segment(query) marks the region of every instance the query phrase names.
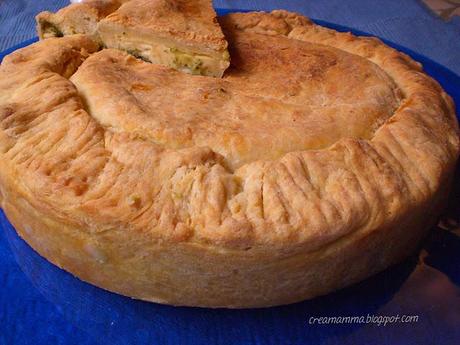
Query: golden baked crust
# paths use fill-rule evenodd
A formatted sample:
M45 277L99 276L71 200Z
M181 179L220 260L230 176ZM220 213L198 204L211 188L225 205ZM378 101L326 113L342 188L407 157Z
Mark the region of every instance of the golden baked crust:
M85 34L94 35L96 31L97 23L103 18L114 11L124 2L130 0L86 0L82 2L71 4L55 13L47 11L41 12L36 16L37 32L40 39L44 39L52 37L59 37L76 34Z
M280 158L289 152L324 148L345 137L368 139L390 117L400 104L400 91L390 77L376 65L355 55L333 48L291 40L285 37L268 37L258 34L244 34L227 32L231 43L231 51L235 62L223 79L198 78L180 73L156 64L151 64L129 57L121 51L106 49L90 57L71 79L84 99L89 111L98 122L116 132L126 132L169 149L180 149L192 147L209 147L222 156L226 166L233 169L258 160L272 160ZM346 79L348 83L339 85L337 81Z
M220 20L236 58L227 75L221 79L187 76L159 66L145 64L122 52L105 50L81 61L97 49L89 39L79 35L43 41L7 56L0 68L0 193L2 207L18 231L32 247L55 264L100 287L140 299L180 305L240 307L259 307L300 301L354 283L397 262L412 252L435 219L446 197L459 149L458 127L451 98L408 57L371 38L359 38L317 26L300 16L280 10L272 13L233 14ZM268 111L260 102L288 104L279 90L269 86L281 82L267 64L268 79L255 86L251 77L260 75L256 61L258 49L265 50L260 35L273 44L273 58L283 60L282 49L298 49L308 55L299 63L310 71L302 82L287 74L286 89L298 91L288 98L293 105L318 105L317 125L301 124L295 130L311 129L322 143L297 141L292 151L283 143L297 137L283 133L275 143L266 140L266 151L282 150L261 160L253 158L263 153L256 126L244 118ZM182 115L153 100L154 88L167 89L182 77L184 90L180 97L196 110L196 120L182 129L169 117ZM209 112L199 112L209 104L241 119L227 122L250 138L239 138L227 128L218 128ZM207 95L196 104L187 98L187 92L201 87ZM217 135L206 137L205 124L229 136L228 142L221 142ZM345 117L347 100L367 106ZM283 127L272 117L259 120L263 129L271 131L270 125ZM330 124L336 120L345 127L352 118L349 136ZM101 78L100 91L95 90L91 72ZM222 84L226 97L211 91ZM324 108L337 106L337 114L318 107L323 104ZM309 84L327 87L325 91L309 88ZM323 115L331 117L331 123L319 121ZM328 137L322 129L333 132L338 138ZM106 91L115 92L111 105ZM254 44L255 51L245 50L246 44ZM180 136L189 127L191 138ZM338 100L326 99L330 91ZM237 141L250 143L239 149ZM353 67L353 74L341 72ZM229 112L230 105L240 111ZM181 107L177 101L169 107Z
M165 65L193 74L221 77L229 64L229 57L227 49L227 42L217 21L211 0L133 0L126 3L98 24L98 33L105 47L125 50L148 61Z

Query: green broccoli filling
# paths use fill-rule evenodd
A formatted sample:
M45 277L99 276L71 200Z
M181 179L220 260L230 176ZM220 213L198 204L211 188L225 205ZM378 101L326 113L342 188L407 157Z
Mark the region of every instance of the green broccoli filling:
M49 22L45 21L43 21L42 23L41 21L42 31L44 34L44 36L51 37L63 37L64 35L62 31L55 25Z
M163 51L164 55L162 60L160 55L158 61L174 69L185 71L195 75L207 75L208 69L209 67L206 60L213 59L205 55L201 55L185 52L176 48L169 47L165 47ZM157 62L156 56L154 54L156 50L146 50L144 51L140 49L125 47L127 48L121 48L131 55L146 62ZM228 52L223 54L223 59L228 61L229 57Z
M203 66L203 62L198 56L186 53L175 48L171 48L170 51L174 56L173 64L175 68L185 68L189 69L192 74L204 74L205 71Z
M140 50L136 49L129 49L131 50L127 50L127 53L146 62L151 62L151 61L141 54Z
M225 50L223 54L223 56L222 56L225 61L229 61L230 59L230 55L228 51L229 50Z

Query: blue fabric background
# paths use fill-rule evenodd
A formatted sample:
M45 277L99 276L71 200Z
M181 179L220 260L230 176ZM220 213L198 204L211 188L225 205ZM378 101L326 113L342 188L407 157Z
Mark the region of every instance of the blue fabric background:
M280 8L296 11L315 19L319 19L364 31L404 46L441 64L460 75L460 17L454 17L450 22L446 22L436 16L419 1L415 0L272 0L214 0L215 7L248 9L269 10ZM69 0L0 0L0 51L35 36L34 17L37 13L43 10L50 10L54 11L68 4Z

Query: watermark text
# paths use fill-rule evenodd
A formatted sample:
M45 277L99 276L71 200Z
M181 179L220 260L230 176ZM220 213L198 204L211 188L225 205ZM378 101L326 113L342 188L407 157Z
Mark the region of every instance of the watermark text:
M325 316L315 317L313 316L308 319L308 324L313 325L322 325L345 324L375 324L378 326L386 326L390 324L401 323L417 323L419 319L419 315L380 315L366 314L368 315L354 316Z

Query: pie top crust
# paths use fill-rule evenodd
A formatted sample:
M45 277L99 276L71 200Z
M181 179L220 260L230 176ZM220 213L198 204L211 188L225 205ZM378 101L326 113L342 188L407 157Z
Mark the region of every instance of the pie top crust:
M193 147L208 147L225 158L225 166L234 169L257 160L275 160L289 152L324 148L345 137L368 139L393 113L399 105L401 98L400 92L393 80L378 66L360 57L330 47L289 39L284 36L267 36L262 34L235 32L230 28L226 32L231 42L234 63L223 79L187 76L156 64L150 64L129 57L120 51L106 49L88 58L71 79L85 100L91 114L102 125L118 132L126 132L170 149L181 149Z
M453 102L436 82L423 73L419 64L373 38L361 38L320 27L297 15L283 11L269 13L232 14L220 20L234 56L228 75L221 79L185 75L160 66L149 65L119 51L106 50L96 53L98 46L86 36L78 35L42 41L6 57L0 69L0 152L2 185L13 185L32 206L93 234L125 233L127 241L154 243L187 242L221 251L253 249L250 253L271 250L274 257L315 250L335 241L345 241L359 233L370 232L386 224L398 223L410 210L425 206L452 172L459 152L458 130ZM157 87L165 91L165 97L156 99ZM257 56L268 52L271 58L261 61Z

